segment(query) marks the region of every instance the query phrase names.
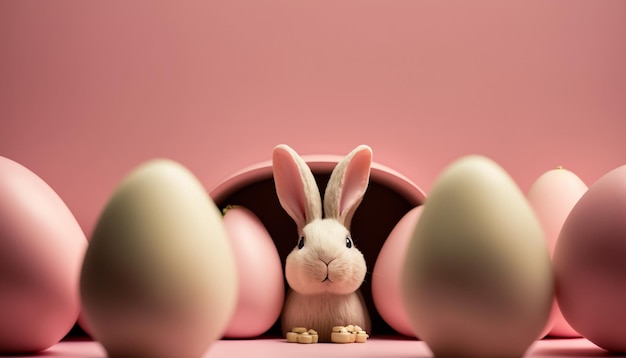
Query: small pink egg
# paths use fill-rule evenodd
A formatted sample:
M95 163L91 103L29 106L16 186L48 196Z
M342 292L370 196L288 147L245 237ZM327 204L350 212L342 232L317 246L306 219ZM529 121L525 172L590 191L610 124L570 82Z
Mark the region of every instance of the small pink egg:
M60 341L69 331L76 321L80 310L79 287L80 268L87 245L87 241L79 225L65 203L40 177L21 165L7 158L0 156L0 355L7 352L20 353L40 351Z
M617 352L626 352L626 330L624 329L626 320L626 244L626 165L610 171L593 184L572 209L564 224L558 239L554 254L554 262L557 290L557 299L563 315L575 330L594 343L607 350Z
M415 337L413 330L402 301L401 284L401 277L405 256L418 220L422 212L423 206L418 206L409 211L395 226L384 243L378 255L372 274L372 296L376 309L386 323L399 333L406 336Z
M261 335L270 328L279 319L285 296L284 279L281 261L276 246L263 224L253 212L241 206L233 206L226 210L223 220L224 225L235 254L239 282L237 303L234 315L224 335L230 338L250 338Z
M548 171L539 177L533 184L528 192L527 197L543 229L550 254L553 255L559 233L568 215L583 194L587 191L587 187L583 181L571 171L559 167ZM555 299L549 321L541 337L547 335L561 337L580 337L579 333L574 330L564 318Z

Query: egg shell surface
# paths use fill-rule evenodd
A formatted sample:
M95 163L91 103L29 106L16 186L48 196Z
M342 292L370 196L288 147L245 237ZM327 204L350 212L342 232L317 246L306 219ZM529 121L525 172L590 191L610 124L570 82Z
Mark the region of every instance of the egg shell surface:
M622 166L609 172L596 181L580 199L571 211L564 224L558 239L554 254L554 262L557 290L557 300L564 316L575 330L597 345L609 351L625 353L626 349L626 245L626 166Z
M253 212L244 207L238 206L227 208L224 215L223 222L234 251L237 267L239 287L235 312L225 333L226 338L250 338L258 336L270 329L280 316L285 296L284 278L281 261L276 246L263 224Z
M237 277L234 255L223 226L221 214L200 183L186 168L171 160L160 159L151 161L134 170L116 189L105 208L96 226L85 257L80 283L85 316L93 337L103 344L109 356L144 357L200 357L216 339L221 337L234 310L237 292Z
M520 357L539 336L547 321L553 298L553 279L550 258L541 228L524 195L507 173L493 161L481 156L467 156L452 163L439 177L424 204L424 208L409 246L403 272L403 301L416 335L425 341L436 357Z
M528 200L542 226L550 254L553 255L560 231L567 217L580 198L587 190L587 186L575 173L560 167L545 172L532 184L527 194ZM564 318L555 299L549 321L542 335L549 335L555 337L576 337L580 336Z
M70 331L77 319L80 309L78 282L83 256L87 246L87 241L79 225L69 209L53 189L38 176L22 165L5 157L0 157L0 353L25 353L43 350L58 342Z
M422 212L423 206L419 206L412 209L402 217L394 227L380 250L373 269L371 282L372 296L376 309L386 323L399 333L406 336L415 337L402 300L401 285L402 270L404 265L404 259L416 225Z

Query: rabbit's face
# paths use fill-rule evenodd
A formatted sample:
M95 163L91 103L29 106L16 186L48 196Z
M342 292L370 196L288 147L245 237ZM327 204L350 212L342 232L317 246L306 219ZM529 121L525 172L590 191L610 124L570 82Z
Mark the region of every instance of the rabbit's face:
M348 230L335 219L317 219L305 226L296 246L291 253L287 256L285 269L287 282L292 289L302 294L319 294L323 293L342 294L348 294L357 290L363 282L366 272L366 264L362 253L356 248Z

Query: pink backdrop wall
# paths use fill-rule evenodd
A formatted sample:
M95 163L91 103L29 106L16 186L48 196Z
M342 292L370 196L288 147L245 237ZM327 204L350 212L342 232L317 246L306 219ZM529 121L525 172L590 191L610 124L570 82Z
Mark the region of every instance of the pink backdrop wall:
M16 160L40 175L61 195L89 235L101 208L120 179L138 163L154 157L170 157L188 166L209 189L244 166L270 159L273 146L284 141L303 154L345 154L360 142L373 147L375 160L401 172L427 192L442 169L457 157L472 153L485 154L501 164L525 191L542 172L561 164L578 174L588 184L626 161L626 1L348 1L326 0L304 1L182 1L172 2L0 1L0 155Z

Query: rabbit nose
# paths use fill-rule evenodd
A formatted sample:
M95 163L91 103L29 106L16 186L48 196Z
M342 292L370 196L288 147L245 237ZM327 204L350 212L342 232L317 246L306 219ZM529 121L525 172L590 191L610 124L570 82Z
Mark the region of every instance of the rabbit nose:
M328 267L332 261L333 261L337 258L333 257L333 258L320 257L319 259Z

